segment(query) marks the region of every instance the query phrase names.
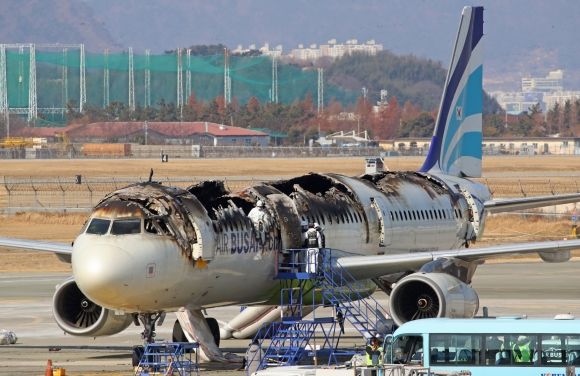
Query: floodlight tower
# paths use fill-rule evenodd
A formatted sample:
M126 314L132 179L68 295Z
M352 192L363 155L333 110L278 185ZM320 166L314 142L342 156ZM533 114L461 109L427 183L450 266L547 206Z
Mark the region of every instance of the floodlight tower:
M324 89L323 74L323 68L318 68L318 114L322 113L324 104L323 102L324 92L323 94Z
M134 77L134 67L133 52L133 48L129 46L128 50L129 54L129 92L128 105L131 111L135 111L135 100Z

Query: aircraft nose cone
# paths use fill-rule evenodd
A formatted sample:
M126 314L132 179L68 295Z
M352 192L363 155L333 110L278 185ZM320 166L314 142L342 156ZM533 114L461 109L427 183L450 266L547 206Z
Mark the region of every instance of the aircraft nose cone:
M93 245L80 250L75 250L72 260L73 273L77 284L81 291L90 299L99 304L115 303L129 288L133 279L132 256L120 248L113 245L100 245Z

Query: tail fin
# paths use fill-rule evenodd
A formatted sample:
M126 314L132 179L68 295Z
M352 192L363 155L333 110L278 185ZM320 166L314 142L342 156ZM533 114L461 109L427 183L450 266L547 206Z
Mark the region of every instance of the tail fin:
M482 51L483 23L483 7L464 7L449 70L447 76L436 124L427 158L419 171L423 172L438 173L462 177L481 177L482 141Z

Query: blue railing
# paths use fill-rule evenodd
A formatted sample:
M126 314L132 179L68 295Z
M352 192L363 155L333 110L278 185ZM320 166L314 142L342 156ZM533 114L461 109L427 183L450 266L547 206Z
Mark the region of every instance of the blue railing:
M135 371L134 375L161 375L188 376L194 374L199 375L198 358L197 352L192 350L199 348L199 343L168 342L164 343L152 343L147 345L144 350L139 363Z
M317 260L307 257L307 249L287 249L280 253L275 278L282 280L299 280L296 287L292 282L287 288L281 288L281 307L282 313L281 322L263 324L255 337L252 345L256 351L248 353L247 374L273 366L289 366L305 362L309 363L308 356L328 355L328 364L335 360L337 355L353 355L354 352L336 352L346 320L367 339L378 334L385 335L392 330L389 322L383 314L384 308L372 297L368 287L364 286L343 269L337 261L344 253L327 249L320 250ZM313 320L302 320L302 301L306 284L311 284ZM335 317L327 317L317 318L314 312L318 306L335 306ZM316 344L315 331L320 330L324 336ZM269 339L270 343L264 349L264 342Z

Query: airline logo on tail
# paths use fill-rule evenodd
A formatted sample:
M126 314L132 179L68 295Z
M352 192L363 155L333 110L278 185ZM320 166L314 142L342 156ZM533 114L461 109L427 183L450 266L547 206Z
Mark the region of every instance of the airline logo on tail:
M426 161L419 171L433 173L440 173L462 177L481 177L482 141L482 68L483 7L464 7L462 15L460 25L445 85L432 141Z

